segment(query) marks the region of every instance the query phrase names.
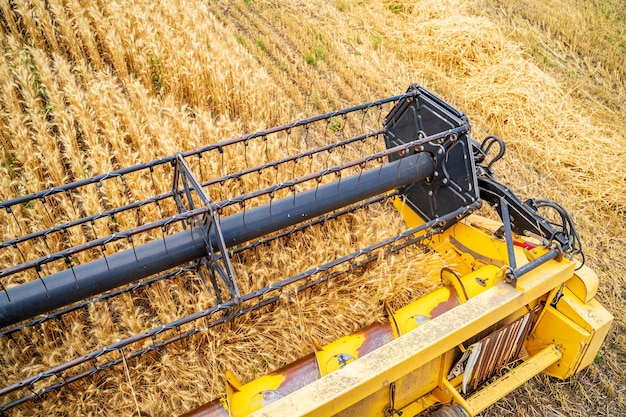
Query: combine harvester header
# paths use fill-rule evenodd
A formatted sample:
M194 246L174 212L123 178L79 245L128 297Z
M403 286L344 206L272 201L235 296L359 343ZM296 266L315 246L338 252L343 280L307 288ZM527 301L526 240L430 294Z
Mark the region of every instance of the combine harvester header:
M416 84L404 94L330 113L93 177L0 203L1 220L17 233L0 244L0 337L29 340L33 329L92 305L149 291L150 286L188 276L211 294L211 302L194 310L181 307L178 317L39 372L0 387L0 414L85 378L227 322L237 327L235 318L274 306L284 292L299 293L365 268L380 258L414 246L433 251L454 262L441 270L442 287L398 309L385 302L388 322L373 324L323 347L314 341L315 353L255 380L243 384L230 372L225 375L227 395L190 412L189 416L403 415L474 416L540 372L565 379L593 362L613 318L594 298L598 285L596 274L583 264L579 239L569 214L556 203L543 200L522 201L494 179L493 165L505 154L504 142L489 136L481 144L471 139L469 122L462 113ZM405 231L289 277L241 291L232 257L243 260L248 251L390 199L407 224ZM485 201L495 209L502 221L491 220L475 213ZM45 228L32 230L33 218L44 219Z

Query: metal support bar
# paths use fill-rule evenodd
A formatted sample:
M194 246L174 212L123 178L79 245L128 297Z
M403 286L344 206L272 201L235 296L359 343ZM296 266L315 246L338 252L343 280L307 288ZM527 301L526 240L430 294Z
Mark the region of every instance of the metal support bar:
M221 302L220 290L216 281L217 274L228 290L235 305L239 305L240 294L232 266L229 252L225 244L218 215L211 205L211 200L193 174L184 159L181 153L177 153L175 161L175 169L172 190L180 213L196 209L192 193L196 194L204 206L210 210L202 216L202 222L201 226L204 231L204 239L206 247L205 265L209 270L217 299ZM183 202L178 188L180 182L187 200L188 210ZM209 240L209 236L215 237L213 244Z
M558 257L562 252L557 249L552 249L543 255L514 270L513 271L514 276L515 274L516 279L531 271L541 265L550 260Z
M228 290L233 301L237 307L230 312L230 315L234 315L239 308L241 296L235 277L230 257L229 251L226 245L220 224L220 221L215 211L211 209L210 217L206 217L206 221L204 227L205 233L204 233L209 264L218 275ZM215 236L215 245L210 240L211 236ZM219 257L216 252L219 252ZM219 290L216 287L216 292Z
M507 284L501 282L463 304L425 323L413 331L387 344L342 368L267 406L251 415L255 417L268 416L276 417L287 416L330 416L343 412L347 415L359 415L366 410L357 410L360 404L368 404L366 398L376 395L386 396L391 383L402 379L415 369L427 364L476 334L479 329L486 329L503 319L513 311L529 303L564 282L572 276L575 265L571 263L553 263L549 270L538 268L525 275L523 279L524 291L519 291Z
M507 250L508 260L510 268L514 270L517 268L516 263L514 248L514 244L512 235L511 220L509 215L508 204L504 198L505 197L501 197L500 202L502 215L502 219L504 228L504 233L507 246Z
M493 404L536 375L543 371L562 357L562 353L558 347L554 345L549 345L539 352L527 360L486 387L476 393L466 400L467 409L471 416L475 416Z
M507 250L507 254L509 265L506 275L506 279L508 283L515 287L517 282L517 276L514 271L517 269L515 255L513 238L512 233L511 219L509 213L507 200L502 195L499 205L501 213L501 217L503 222L504 234Z

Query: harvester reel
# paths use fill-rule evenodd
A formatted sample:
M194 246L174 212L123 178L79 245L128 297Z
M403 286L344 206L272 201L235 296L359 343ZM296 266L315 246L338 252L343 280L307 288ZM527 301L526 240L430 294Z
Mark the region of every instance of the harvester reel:
M278 301L283 290L302 291L358 269L377 259L381 253L392 253L422 241L430 230L441 231L479 206L467 120L455 110L419 86L412 86L406 93L284 125L53 188L0 203L7 221L16 223L15 230L30 230L22 221L30 215L30 210L47 213L53 226L0 242L0 249L15 252L12 259L23 258L23 262L0 270L0 337L11 337L24 330L71 313L179 276L194 274L213 294L215 303L201 310L124 339L0 389L0 397L48 379L106 355L152 338L156 343L129 353L130 358L139 356ZM416 188L433 190L422 210L428 214L425 224L314 268L245 294L241 293L231 261L233 255L402 194L410 204L422 204L410 187L413 183ZM1 412L57 389L70 382L123 362L118 357L87 371L29 393L0 407ZM132 182L138 180L151 185L154 195L139 201L133 197ZM89 238L77 246L49 245L53 241L68 241L68 236L81 235L86 231ZM246 177L265 185L235 194ZM69 206L72 218L51 216L52 207ZM335 161L336 155L349 154L346 149L360 149L360 157ZM117 218L135 218L136 225L123 231ZM410 112L417 112L426 125L407 124ZM88 212L84 200L93 198L101 211ZM228 159L243 159L244 167L234 171ZM289 177L288 172L310 165L311 171ZM268 159L270 146L284 155L275 160ZM222 176L206 178L217 165ZM429 123L440 118L446 121L429 127ZM166 188L155 178L168 178ZM48 248L43 252L29 249L34 246Z
M419 85L411 85L406 93L284 125L1 202L0 217L17 234L0 244L0 255L19 262L0 270L0 337L23 343L15 354L29 350L29 339L54 319L59 321L124 296L132 303L154 285L178 286L203 302L174 306L178 314L156 325L53 366L0 387L0 413L103 371L208 330L279 302L285 293L296 294L363 269L379 259L418 244L459 258L466 264L462 275L444 266L442 287L393 312L388 307L389 323L375 323L346 338L363 344L347 352L341 339L321 348L289 369L293 386L252 387L253 407L272 407L320 377L345 373L379 351L389 349L381 362L398 353L389 345L410 342L412 347L429 339L408 339L419 329L451 345L431 362L450 366L433 373L443 378L431 388L458 394L440 403L448 404L431 415L438 417L468 417L469 405L459 406L461 395L472 393L477 408L490 405L479 397L482 384L516 359L545 312L577 297L588 304L571 306L593 310L583 317L598 319L585 328L595 331L583 340L598 349L612 319L599 305L590 303L595 293L593 273L562 258L580 253L580 243L569 214L559 205L542 199L523 202L494 178L493 164L504 155L504 142L491 136L480 145L471 139L468 117ZM385 201L391 201L403 217L407 229L303 271L268 282L250 279L250 287L244 291L232 265L235 255L243 259L252 250ZM457 337L453 327L445 334L433 322L455 308L475 308L477 315L501 302L500 319L485 317L486 328L474 331L471 313L456 317L465 324ZM369 386L383 386L384 414L399 415L412 385L385 379ZM493 205L503 221L501 230L490 235L463 220L485 201ZM205 405L221 416L234 415L233 397L243 398L241 410L252 406L245 398L246 387L227 372L227 399ZM560 346L542 342L533 364L547 368L561 358ZM540 287L537 293L517 292L517 279L540 268L557 272L539 273L531 283ZM31 218L45 216L51 226L32 231ZM132 181L144 184L152 195L135 196ZM550 222L540 215L539 209L552 209L560 220ZM492 300L478 297L508 280ZM366 369L398 373L401 366L378 369L379 362ZM468 362L451 369L464 351ZM573 286L574 296L566 292L565 280ZM306 378L296 369L306 363ZM474 349L461 348L471 338ZM488 158L495 146L499 147L495 156ZM581 272L571 275L575 265Z

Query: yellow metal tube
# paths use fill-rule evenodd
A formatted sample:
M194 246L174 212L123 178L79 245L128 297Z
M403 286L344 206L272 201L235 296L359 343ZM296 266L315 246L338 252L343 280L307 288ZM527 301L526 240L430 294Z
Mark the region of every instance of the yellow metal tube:
M487 266L461 279L453 275L445 279L447 286L440 288L394 312L389 311L391 322L373 324L322 347L316 349L315 355L310 355L269 374L245 384L240 383L233 374L227 373L227 409L230 417L243 417L266 406L311 382L342 368L356 359L361 357L388 343L401 335L416 329L421 325L451 310L467 299L465 286L471 287L475 281L491 283L480 287L484 290L496 282L497 267ZM225 415L223 402L214 401L212 407L204 406L194 412L187 413L186 417L217 416Z
M415 330L385 345L357 361L285 397L278 403L274 403L254 413L255 417L266 416L278 417L285 416L330 416L348 409L357 413L371 413L371 410L353 410L363 399L381 391L388 392L390 384L401 379L414 370L436 359L459 344L475 335L479 331L495 324L520 308L540 297L567 280L573 274L574 264L567 262L551 262L547 265L543 265L528 273L518 281L518 285L523 287L523 291L519 291L507 284L500 282L476 297L448 312L427 322Z

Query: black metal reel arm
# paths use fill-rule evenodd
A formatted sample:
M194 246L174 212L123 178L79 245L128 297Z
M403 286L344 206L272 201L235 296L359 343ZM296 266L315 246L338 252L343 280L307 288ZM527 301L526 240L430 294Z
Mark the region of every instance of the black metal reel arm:
M556 203L548 200L532 199L523 202L509 189L494 179L492 165L505 154L505 145L501 138L489 136L481 143L473 142L477 174L477 178L481 199L487 202L495 208L505 224L505 230L508 222L513 233L520 235L535 235L543 239L546 246L554 243L564 252L572 256L582 254L579 237L574 226L572 219L565 209ZM538 210L543 207L553 209L561 219L560 223L551 222L539 214ZM488 160L494 146L498 147L497 153ZM508 212L508 216L503 216L503 212Z

